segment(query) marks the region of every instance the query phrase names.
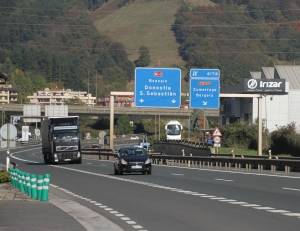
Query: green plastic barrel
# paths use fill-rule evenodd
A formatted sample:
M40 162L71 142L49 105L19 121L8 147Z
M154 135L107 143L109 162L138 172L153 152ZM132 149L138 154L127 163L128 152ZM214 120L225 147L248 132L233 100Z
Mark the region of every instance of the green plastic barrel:
M30 176L31 180L30 178L31 190L31 198L36 199L37 199L37 178L35 174L31 174Z
M43 175L38 175L37 180L37 199L40 200L41 200L42 191L43 187L43 177L44 179Z
M49 192L50 178L50 174L44 174L43 183L43 187L41 197L41 201L48 201Z
M26 192L28 196L31 196L31 192L30 177L30 173L26 173L25 175L26 185Z

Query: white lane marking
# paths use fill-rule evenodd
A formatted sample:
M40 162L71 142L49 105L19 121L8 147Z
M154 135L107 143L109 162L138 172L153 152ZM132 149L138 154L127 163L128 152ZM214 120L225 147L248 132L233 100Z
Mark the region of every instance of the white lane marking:
M93 164L91 163L86 163L89 164Z
M171 173L171 175L178 176L184 176L184 174L181 174Z
M126 217L122 217L121 219L127 221L125 220L130 220L130 218Z
M100 165L102 166L106 166L108 165L102 164Z
M210 198L208 199L217 200L222 200L227 198L221 197L213 197L215 198Z
M232 180L220 179L216 178L214 179L218 181L232 182L234 181Z
M267 207L254 207L254 209L265 210L271 210L275 208Z
M291 211L281 210L267 210L268 212L279 213L288 213Z
M136 224L136 222L132 221L125 221L129 224Z
M213 198L217 196L207 195L206 196L202 196L200 197L207 198Z
M235 204L239 204L237 205L242 204L249 204L246 202L239 202L235 201L237 202L230 202L228 203Z
M241 206L250 207L257 207L261 205L253 204L241 204Z
M295 216L300 217L300 213L282 213L283 215L290 216Z
M300 189L288 188L282 187L282 189L294 191L300 191Z
M221 200L219 201L226 202L233 202L237 200L229 199L224 199L226 200Z

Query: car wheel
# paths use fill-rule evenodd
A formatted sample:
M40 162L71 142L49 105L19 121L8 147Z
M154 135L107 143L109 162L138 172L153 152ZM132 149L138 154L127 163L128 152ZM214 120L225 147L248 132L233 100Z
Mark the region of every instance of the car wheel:
M146 173L146 171L142 171L142 174L145 175Z
M148 175L151 175L152 173L152 169L150 168L147 172Z
M114 175L118 175L118 172L114 164Z
M118 173L119 175L123 175L123 171L120 169L118 169Z

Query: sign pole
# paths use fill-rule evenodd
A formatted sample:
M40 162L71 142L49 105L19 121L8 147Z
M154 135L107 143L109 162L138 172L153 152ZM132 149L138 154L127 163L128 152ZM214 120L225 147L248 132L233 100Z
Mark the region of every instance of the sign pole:
M6 169L8 172L8 168L10 167L10 124L8 124L7 129L7 152L6 165Z

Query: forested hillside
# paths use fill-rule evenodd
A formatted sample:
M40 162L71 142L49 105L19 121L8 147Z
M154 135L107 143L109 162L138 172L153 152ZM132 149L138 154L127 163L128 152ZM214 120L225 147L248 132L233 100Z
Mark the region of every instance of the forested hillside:
M98 7L105 1L103 0L84 1L78 0L42 0L36 1L0 0L0 23L1 27L0 46L0 67L2 71L7 73L13 85L22 89L18 100L26 103L26 96L37 90L42 90L47 87L69 88L75 90L88 90L88 84L91 93L95 95L96 72L97 70L98 97L103 95L111 90L124 90L128 81L132 80L134 71L134 64L128 60L124 45L98 33L88 15L88 10Z
M187 68L219 68L221 71L221 82L223 86L239 82L245 77L249 77L249 71L259 71L262 66L272 66L275 64L291 64L295 63L300 64L300 0L262 0L258 1L252 0L212 0L217 4L213 7L201 6L193 8L185 4L180 9L177 14L173 27L174 32L177 40L180 44L179 52L186 62Z
M134 55L138 57L140 45L157 56L150 57L151 63L159 67L178 67L172 58L179 53L184 61L179 64L188 70L192 68L219 68L221 72L221 82L223 87L240 81L245 77L249 77L249 71L259 71L262 66L272 66L276 64L300 64L300 0L214 0L209 4L196 6L186 1L177 1L179 11L174 15L171 3L159 0L121 0L117 10L102 12L107 20L119 17L119 21L126 21L126 17L120 17L121 8L123 16L131 15L130 24L123 28L121 23L112 25L118 29L112 28L113 33L97 32L101 24L94 26L93 16L97 17L97 9L101 11L101 6L111 0L9 0L0 0L0 67L3 72L7 73L12 84L22 89L18 101L26 102L26 96L46 87L55 87L75 90L88 91L94 95L97 87L97 97L102 97L112 91L121 91L126 90L126 84L134 79L134 63L128 59L128 55L122 38L126 35L126 44L130 43L130 33L134 34L131 44L139 44ZM141 12L149 11L147 16L130 13L134 9ZM163 45L159 42L164 40L168 44L171 36L172 41L176 40L178 44ZM150 28L155 42L148 46ZM159 20L169 19L175 16L174 21L169 25ZM161 34L157 31L171 30L175 33ZM161 9L154 8L154 1L161 3ZM194 3L207 3L207 1L193 0ZM137 7L129 7L137 3ZM187 75L184 80L188 81Z

